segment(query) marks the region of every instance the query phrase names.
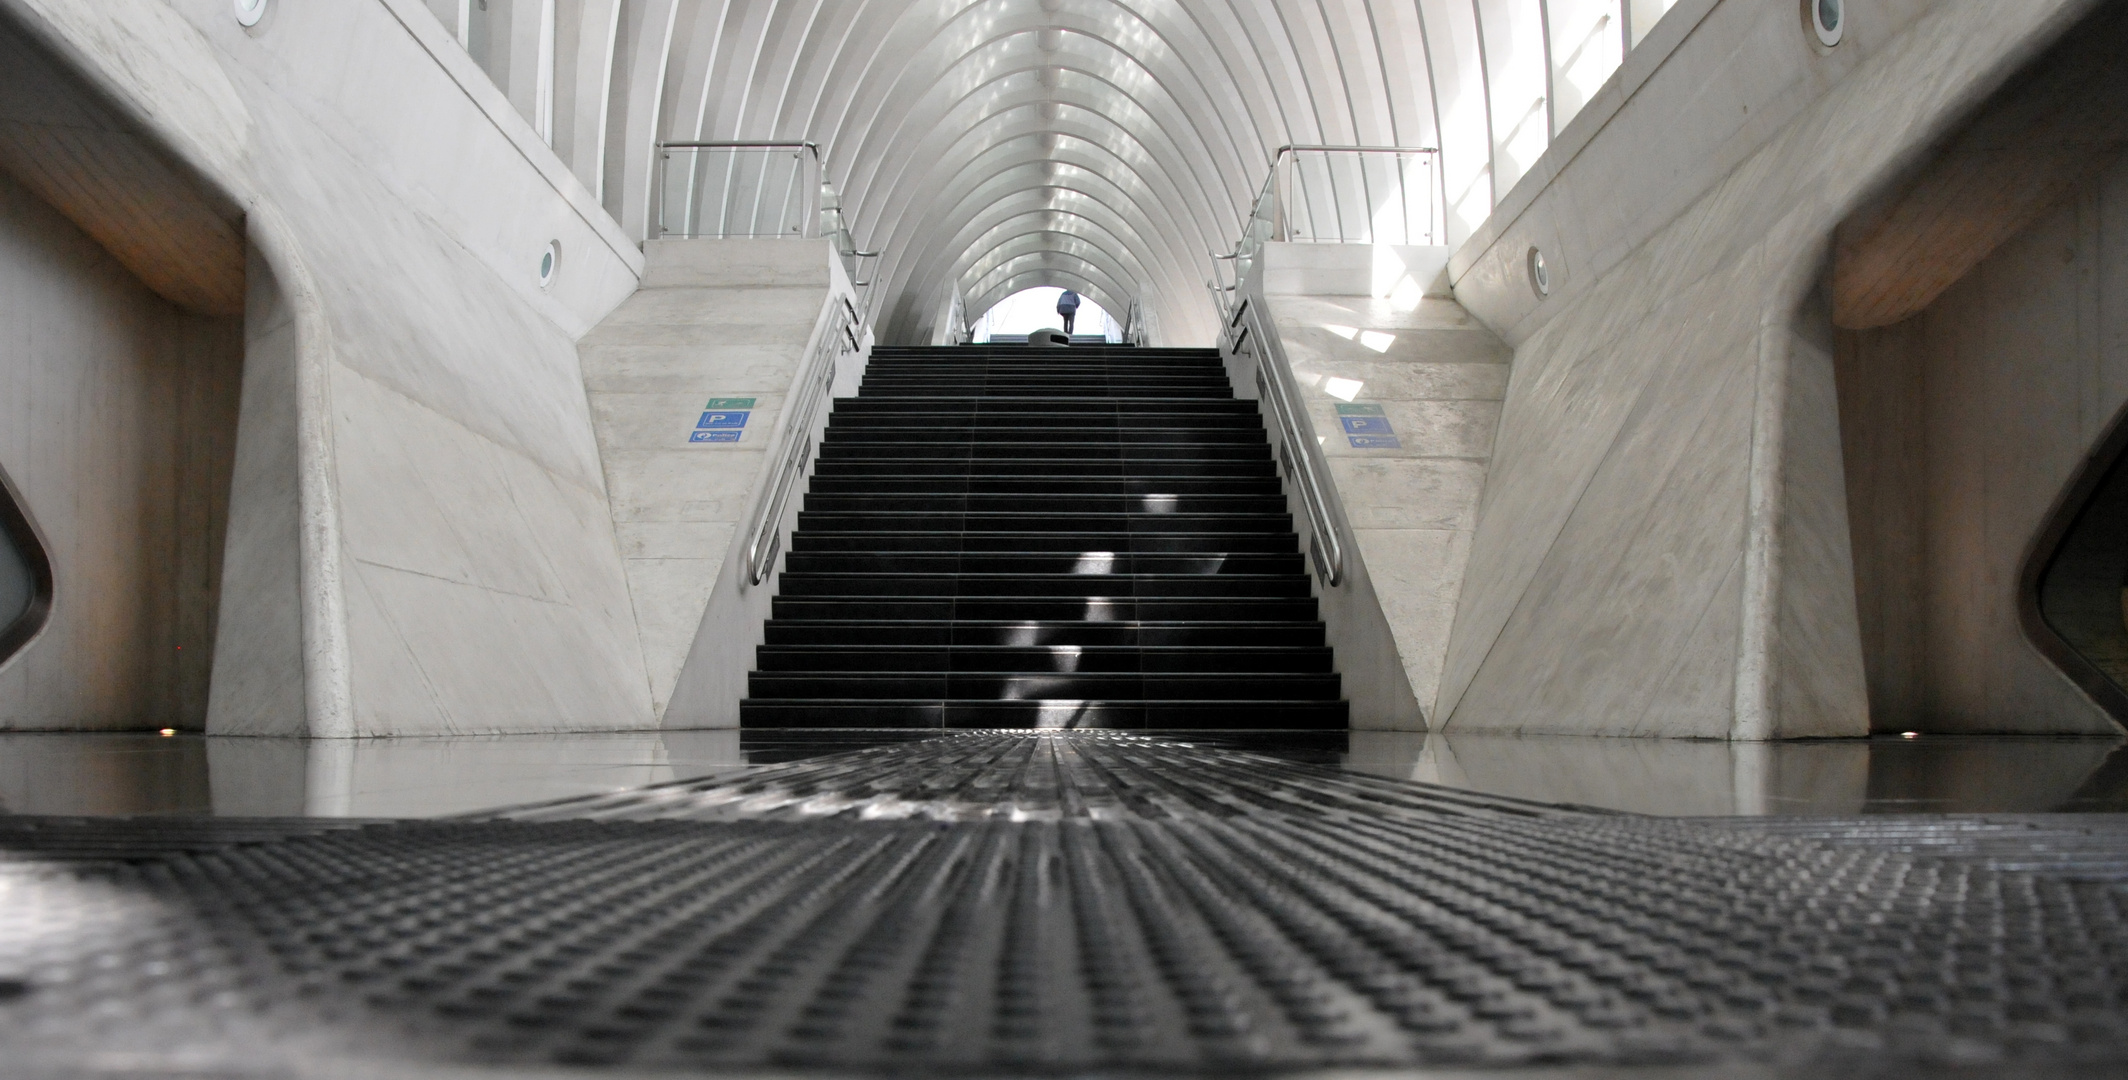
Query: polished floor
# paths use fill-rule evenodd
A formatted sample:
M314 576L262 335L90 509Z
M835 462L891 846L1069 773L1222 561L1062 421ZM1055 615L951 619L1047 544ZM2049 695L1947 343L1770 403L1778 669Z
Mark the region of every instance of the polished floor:
M436 822L301 818L0 816L0 1073L28 1076L1107 1076L2094 1077L2128 1076L2128 814L2025 814L1664 817L1576 808L1375 774L1442 767L1441 746L1391 751L1310 734L1227 736L1022 731L879 739L778 734L713 750L668 747L657 767L694 775L642 788L612 784L643 764L624 753L533 781L545 800ZM399 789L341 785L344 807Z
M717 775L826 753L931 737L933 732L728 730L578 735L388 739L313 742L137 733L89 734L0 734L0 812L60 815L144 815L433 817ZM1195 732L1183 737L1376 776L1426 782L1516 798L1654 815L2128 812L2128 744L2116 739L1940 736L1746 745L1701 741L1387 733Z

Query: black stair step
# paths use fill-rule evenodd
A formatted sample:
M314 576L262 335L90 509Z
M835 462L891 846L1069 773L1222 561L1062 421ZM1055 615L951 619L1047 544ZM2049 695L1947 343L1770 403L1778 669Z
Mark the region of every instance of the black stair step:
M866 395L915 396L946 396L995 392L1001 395L1077 398L1166 397L1193 399L1232 397L1231 387L1226 377L1145 379L1101 378L1053 379L937 376L877 378L867 376L860 390Z
M972 553L1060 552L1167 553L1192 554L1298 552L1298 536L1289 530L1251 534L1217 533L1083 532L964 532L954 536L928 532L857 532L823 533L801 530L792 534L791 552L947 552Z
M1267 554L1247 553L1162 554L1101 551L1061 552L969 553L793 552L786 556L785 573L947 574L1098 575L1298 575L1305 569L1298 553Z
M1081 400L961 394L887 401L857 397L836 400L829 422L862 421L878 417L962 415L983 418L1058 418L1088 416L1193 418L1241 416L1262 423L1254 400L1185 398L1169 399L1127 398L1089 398Z
M824 434L835 440L899 441L931 434L957 441L1069 441L1080 438L1141 439L1156 437L1166 440L1199 439L1211 444L1225 444L1251 435L1261 437L1266 433L1261 424L1246 416L1172 416L1145 414L1124 417L1091 413L1076 416L1036 418L1010 414L980 417L950 414L830 422Z
M1027 728L1153 730L1224 730L1237 729L1336 730L1349 726L1349 709L1344 701L1112 701L764 700L750 698L741 702L741 722L744 726L953 729Z
M1006 354L1017 353L1033 356L1057 353L1058 348L1050 346L1028 347L1021 343L988 342L963 345L894 345L884 344L875 346L874 353L886 355L924 355L945 353L975 355L993 352ZM1197 347L1175 346L1131 346L1118 343L1108 346L1095 346L1091 348L1108 348L1132 354L1159 355L1195 355L1216 354L1216 350ZM1074 346L1073 352L1084 351L1080 347Z
M1264 673L1323 674L1331 672L1332 656L1328 647L1304 648L1273 646L1197 646L1163 647L1058 645L1048 646L970 646L763 645L757 649L757 669L766 672L810 672L823 673L898 672L1085 673L1108 672L1173 673Z
M943 412L896 416L867 416L831 420L826 431L841 436L871 436L881 440L905 438L912 433L951 432L957 439L996 434L1016 439L1030 432L1063 436L1096 435L1109 438L1152 432L1186 433L1224 443L1235 433L1263 432L1265 428L1257 417L1217 413L1123 413L1084 411L1065 415L1012 412L975 414Z
M1080 620L1084 622L1213 620L1316 621L1318 613L1314 598L1214 598L1161 599L1126 596L1075 598L1047 597L956 597L884 596L857 598L778 597L771 602L773 619L858 620L907 619L951 621L1020 619L1044 621Z
M962 386L988 384L998 395L1011 396L1015 384L1042 384L1126 383L1156 388L1167 383L1190 383L1231 390L1231 377L1221 364L1151 366L1083 364L1053 370L1001 365L871 364L867 366L862 383L868 390L873 380L890 381L951 380ZM1160 396L1154 388L1143 396Z
M810 532L1072 532L1087 531L1145 533L1242 533L1281 532L1292 529L1290 519L1282 515L1258 513L1213 514L1209 513L1059 513L876 511L824 512L801 510L797 517L798 528Z
M1130 514L1155 513L1275 514L1286 512L1284 495L1188 495L1154 491L1139 495L970 493L966 494L926 493L836 493L812 492L805 497L804 510L826 512L866 512L871 511L985 513L1033 513L1048 512Z
M1004 424L982 426L946 424L905 427L838 427L831 424L824 434L824 445L856 443L925 443L986 444L1035 442L1065 444L1151 444L1200 446L1212 449L1211 457L1230 445L1267 444L1266 433L1259 427L1202 428L1175 426L1130 427L1093 424L1044 427Z
M958 457L925 459L874 459L856 458L820 461L815 476L930 475L992 477L1043 476L1154 478L1168 477L1239 478L1276 476L1271 460L1235 460L1113 459L1029 459L993 460Z
M1284 497L1275 477L1250 478L1050 477L884 476L852 477L814 475L809 494L972 494L1043 495L1097 494L1127 497L1154 494L1213 495L1274 495Z
M963 393L967 387L978 386L1010 395L1016 385L1085 384L1146 386L1148 394L1157 395L1159 385L1185 384L1231 390L1230 375L1220 366L1154 368L1086 365L1041 372L1005 369L989 366L891 365L871 364L864 374L862 386L867 389L888 383L934 380L950 382L952 393Z
M991 598L995 597L1269 598L1309 596L1311 586L1303 575L1116 574L1066 573L1044 575L967 573L813 573L785 571L778 595L795 598L856 598L878 596Z
M1282 647L1307 649L1324 645L1326 629L1320 622L1290 621L1124 621L1095 623L1057 620L878 620L771 621L764 636L768 645L1025 646L1075 645L1085 647Z
M1142 360L1075 357L1054 364L1038 366L1009 361L1003 362L964 361L949 359L914 359L894 358L875 360L868 363L865 374L889 374L897 376L920 376L938 374L1009 375L1044 378L1092 375L1146 378L1179 377L1208 378L1225 376L1222 365L1190 360Z
M872 462L962 460L980 461L990 466L1006 466L1022 460L1052 465L1064 462L1117 462L1129 467L1206 465L1232 465L1271 460L1270 448L1263 442L1205 447L1182 445L1062 441L918 441L872 442L848 440L822 443L817 454L821 461L868 461Z
M774 672L757 670L749 676L749 694L753 699L824 698L844 700L935 698L969 700L1077 699L1155 701L1182 700L1335 700L1340 694L1340 679L1335 673L1249 673L1235 672L1181 673L1103 672L1069 673L945 672Z

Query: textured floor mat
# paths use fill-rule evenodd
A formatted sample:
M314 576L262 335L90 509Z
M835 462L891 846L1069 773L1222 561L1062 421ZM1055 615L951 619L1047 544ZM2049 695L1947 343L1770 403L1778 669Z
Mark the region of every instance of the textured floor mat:
M2120 1075L2128 1053L2128 936L2118 871L2128 832L2117 818L1886 819L1742 824L1576 813L1135 736L965 735L515 812L504 819L326 829L254 822L249 832L125 846L129 824L6 818L0 834L0 1038L11 1070L60 1074L424 1074L448 1066L646 1071L789 1068L916 1075L1111 1072L1219 1074L1343 1067L1710 1067L1725 1075Z

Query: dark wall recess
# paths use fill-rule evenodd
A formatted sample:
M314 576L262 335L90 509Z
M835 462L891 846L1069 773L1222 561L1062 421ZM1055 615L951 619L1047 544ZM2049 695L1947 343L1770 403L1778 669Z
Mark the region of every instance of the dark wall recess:
M2058 500L2028 554L2019 583L2019 614L2024 631L2034 644L2114 719L2128 725L2128 408L2124 410Z
M0 663L5 663L31 641L44 626L51 610L54 577L48 554L5 469L0 469Z

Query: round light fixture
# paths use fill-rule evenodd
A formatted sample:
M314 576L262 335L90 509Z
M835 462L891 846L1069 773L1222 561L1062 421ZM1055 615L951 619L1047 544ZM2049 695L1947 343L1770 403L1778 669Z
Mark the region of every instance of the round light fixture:
M1526 266L1529 283L1539 299L1549 296L1550 287L1549 269L1544 255L1537 247L1530 247L1526 257Z
M1806 0L1806 6L1809 12L1811 25L1818 41L1827 48L1840 44L1845 25L1845 0Z
M561 249L558 239L550 242L541 254L538 266L538 278L540 287L545 288L551 285L558 271Z
M268 6L269 0L233 0L235 18L242 25L246 27L254 26L260 22L264 15Z

